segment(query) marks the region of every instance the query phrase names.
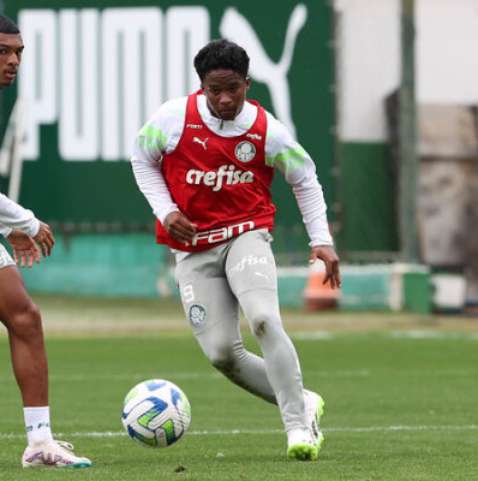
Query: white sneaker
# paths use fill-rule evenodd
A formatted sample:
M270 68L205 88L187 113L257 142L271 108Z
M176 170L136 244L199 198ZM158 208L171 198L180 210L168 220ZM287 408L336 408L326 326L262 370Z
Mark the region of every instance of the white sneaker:
M51 467L62 468L66 467L79 468L84 468L92 466L92 462L87 458L76 456L73 452L73 444L61 441L51 440L46 442L33 445L26 448L22 457L22 465L24 468L31 467Z
M309 429L293 429L287 433L288 443L287 456L289 459L304 460L304 461L311 460L317 460L319 449Z
M324 440L324 436L320 429L320 419L324 412L324 408L325 404L321 396L315 392L304 390L304 397L306 413L310 428L313 439L319 451Z

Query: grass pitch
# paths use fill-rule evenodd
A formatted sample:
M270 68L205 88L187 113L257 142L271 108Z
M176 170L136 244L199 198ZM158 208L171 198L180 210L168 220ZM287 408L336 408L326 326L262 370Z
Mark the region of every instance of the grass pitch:
M74 471L21 470L20 459L25 443L19 394L11 372L7 339L0 335L0 411L2 415L0 435L0 481L45 480L151 481L155 480L226 481L316 481L470 481L478 478L478 328L473 329L473 321L461 330L439 329L433 319L423 320L426 330L396 330L394 326L410 323L407 316L400 316L390 324L390 316L382 315L382 329L338 332L319 320L328 314L302 316L298 313L286 313L286 319L305 319L300 329L289 328L301 359L306 387L320 391L326 401L326 414L323 419L326 441L317 464L286 461L285 442L277 409L237 388L210 367L183 322L179 306L130 302L86 301L41 298L39 302L47 322L51 383L52 424L57 437L74 443L78 453L90 457L96 465L91 469ZM192 407L192 424L189 432L178 444L163 450L142 447L125 436L120 421L122 401L127 391L136 383L147 378L166 378L178 384L189 397ZM336 325L348 325L343 315L332 315ZM253 338L247 337L248 346L257 352ZM126 334L128 317L134 327ZM311 329L313 318L319 330Z

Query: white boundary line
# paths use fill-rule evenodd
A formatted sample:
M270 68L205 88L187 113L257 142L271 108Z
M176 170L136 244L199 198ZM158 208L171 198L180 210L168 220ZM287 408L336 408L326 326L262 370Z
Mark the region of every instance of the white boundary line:
M50 375L50 381L72 383L90 381L107 381L112 382L121 381L140 382L147 379L153 379L158 378L171 380L174 382L177 380L209 380L213 381L225 379L223 375L218 372L213 371L211 372L172 372L150 373L113 374L71 375ZM349 370L322 370L324 371L302 370L303 374L307 375L312 374L316 377L321 378L351 378L370 377L380 372L379 369L351 369ZM469 368L467 369L442 369L430 370L425 373L429 376L454 376L469 377L476 376L477 368ZM408 376L423 375L424 371L420 370L410 370L401 372L395 372L394 375L403 376ZM0 378L0 385L5 384L13 384L14 380L13 376Z
M197 379L202 380L209 380L226 379L223 375L218 372L213 371L211 372L176 372L146 373L115 374L69 375L54 374L49 377L50 381L67 382L80 382L96 380L115 381L124 381L139 382L144 380L157 378L173 380L193 380ZM303 370L303 373L312 373L318 377L332 378L353 377L366 377L371 375L370 371L366 369L352 369L350 370L341 370L333 371L327 370L321 371ZM14 383L13 377L0 378L0 385L6 383ZM475 373L472 370L470 375ZM411 374L407 371L407 375Z
M411 425L373 426L363 427L333 427L322 429L326 433L342 433L395 432L443 431L478 431L478 425L419 425L415 426ZM198 430L188 432L188 436L215 436L246 435L282 434L283 430L278 429L250 430L236 430ZM107 431L101 432L94 431L90 432L56 433L56 437L105 438L123 437L127 434L123 431ZM21 439L25 438L25 434L13 433L0 433L0 439Z

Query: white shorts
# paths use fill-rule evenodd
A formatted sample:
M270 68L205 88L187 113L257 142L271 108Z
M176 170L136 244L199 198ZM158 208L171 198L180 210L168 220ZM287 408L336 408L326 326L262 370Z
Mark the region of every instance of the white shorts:
M184 310L195 334L200 334L210 329L218 323L230 323L231 335L236 332L239 321L239 307L238 298L247 291L254 290L259 297L264 290L273 291L277 294L277 275L275 262L271 247L272 236L264 229L246 232L216 247L184 257L177 263L175 272L176 280L179 286Z
M15 263L10 255L6 249L1 243L0 246L0 269L6 267L11 266L15 266Z

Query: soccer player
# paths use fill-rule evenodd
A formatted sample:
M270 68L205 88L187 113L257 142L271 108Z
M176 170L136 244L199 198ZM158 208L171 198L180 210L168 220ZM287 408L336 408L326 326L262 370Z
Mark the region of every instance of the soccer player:
M42 327L41 315L26 291L20 274L7 250L0 243L0 320L7 327L14 373L21 392L24 408L24 414L28 443L22 458L22 467L37 467L41 466L58 467L90 467L91 463L90 459L74 456L72 444L54 440L51 432L48 396L48 369ZM54 245L54 238L50 227L37 219L31 211L25 209L0 193L0 232L12 246L15 260L21 265L31 267L34 262L40 262L41 254L49 256ZM4 88L12 84L16 77L24 46L17 26L8 17L0 16L0 88Z
M187 97L174 99L164 103L140 131L135 142L132 165L137 184L151 206L157 219L157 241L172 247L176 258L176 276L184 309L197 341L211 363L234 383L265 400L278 405L287 435L287 455L291 459L316 460L323 438L318 423L325 403L318 394L304 389L297 352L283 327L279 309L276 268L271 246L275 207L272 202L270 188L274 170L278 168L292 187L311 240L310 263L320 258L326 265L326 280L334 288L340 285L339 262L328 227L323 193L316 176L314 162L282 124L256 102L245 98L251 81L248 76L249 58L244 48L226 40L214 40L201 49L193 61L202 85L202 90ZM263 358L245 350L239 328L238 308L241 308L261 349Z

